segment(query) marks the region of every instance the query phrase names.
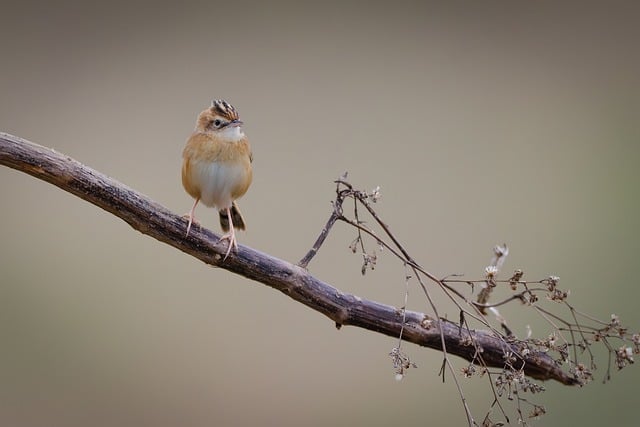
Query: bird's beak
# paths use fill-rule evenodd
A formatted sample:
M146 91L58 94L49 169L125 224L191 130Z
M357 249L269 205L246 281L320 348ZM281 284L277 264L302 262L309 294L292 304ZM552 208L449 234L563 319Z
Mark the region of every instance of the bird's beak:
M239 120L232 120L228 125L228 127L238 127L244 124L243 123L243 122Z

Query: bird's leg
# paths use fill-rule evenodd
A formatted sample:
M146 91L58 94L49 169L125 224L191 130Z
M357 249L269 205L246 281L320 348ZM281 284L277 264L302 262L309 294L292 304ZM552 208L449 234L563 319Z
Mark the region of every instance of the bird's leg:
M229 242L227 250L223 259L223 262L227 258L233 246L237 252L237 243L235 235L235 230L233 224L231 213L231 209L227 208L226 210L229 221L229 225L230 231L226 234L221 237L220 241L224 240L228 240Z
M188 237L191 227L193 223L198 224L200 224L195 220L195 216L194 215L196 207L200 199L198 198L197 198L190 212L182 216L188 218L188 225L186 233L186 237Z

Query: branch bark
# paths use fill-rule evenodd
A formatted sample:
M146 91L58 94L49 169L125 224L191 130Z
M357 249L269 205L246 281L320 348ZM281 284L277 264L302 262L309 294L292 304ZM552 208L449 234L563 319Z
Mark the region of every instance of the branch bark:
M211 265L225 269L278 290L295 300L323 314L335 322L336 326L352 325L397 338L401 333L403 317L402 312L391 306L368 300L343 292L313 276L305 269L240 244L237 253L232 253L223 261L226 244L218 245L219 236L202 227L193 228L188 238L185 238L186 220L154 201L121 183L94 170L65 155L15 136L0 132L0 164L13 168L55 185L119 217L135 229ZM402 335L403 340L433 349L442 350L441 333L445 338L447 352L470 361L475 360L476 349L467 343L471 337L483 351L482 360L490 367L503 368L506 351L517 351L501 337L490 331L461 329L456 323L443 319L433 319L422 313L407 310ZM566 385L578 384L577 380L562 370L549 355L533 352L524 359L523 368L526 375L539 380L555 380Z

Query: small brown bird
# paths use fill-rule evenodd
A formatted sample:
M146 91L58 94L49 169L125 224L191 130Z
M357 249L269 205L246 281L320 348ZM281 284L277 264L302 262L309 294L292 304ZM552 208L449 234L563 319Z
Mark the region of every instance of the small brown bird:
M246 225L235 201L246 193L252 181L252 154L248 140L241 128L242 123L235 108L224 100L215 100L210 107L201 112L198 117L195 130L188 140L183 151L182 182L186 192L194 198L195 202L191 210L187 215L189 220L186 235L188 236L193 222L197 222L194 215L197 204L201 201L205 206L218 208L221 228L227 233L219 240L229 240L229 245L225 256L225 260L233 248L237 248L235 229L245 230Z

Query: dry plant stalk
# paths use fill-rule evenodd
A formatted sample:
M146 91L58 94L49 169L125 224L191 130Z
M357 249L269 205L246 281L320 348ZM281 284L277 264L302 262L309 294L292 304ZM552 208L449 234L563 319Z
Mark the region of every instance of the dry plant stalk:
M541 280L525 281L519 269L508 280L498 280L497 275L507 247L496 249L496 257L481 279L469 280L454 276L439 279L420 266L407 252L371 206L380 198L379 189L369 192L355 190L346 180L346 174L336 181L336 197L330 217L310 251L295 265L242 245L224 261L225 244L218 245L219 236L203 228L197 228L185 239L186 220L132 189L60 153L6 133L0 133L0 163L53 184L117 216L139 231L208 263L274 288L330 318L336 326L351 325L398 338L398 344L390 352L396 376L399 380L414 364L401 348L403 340L437 350L443 353L441 375L448 369L457 385L469 425L478 425L468 407L459 379L479 375L488 378L494 401L482 422L483 426L502 425L491 420L494 408L499 408L501 418L510 421L501 403L503 397L516 402L519 421L526 424L527 417L538 417L544 413L544 408L523 398L521 393L542 391L543 387L530 380L555 380L566 385L583 385L593 377L594 357L590 347L596 342L602 343L609 352L611 361L606 379L613 363L619 369L633 362L633 355L640 353L640 334L630 336L615 315L609 322L601 322L580 312L566 302L568 294L557 287L558 279L552 276ZM356 229L356 237L349 249L362 255L363 262L361 268L363 274L375 267L379 254L366 250L365 240L369 239L399 259L405 267L404 287L405 306L397 308L343 292L311 275L306 268L338 220ZM518 301L531 308L551 324L555 333L545 338L516 338L509 330L504 319L498 318L504 332L497 331L484 316L489 311L499 316L498 306ZM436 291L444 292L451 300L459 314L459 322L453 322L442 317L431 296ZM429 314L406 310L408 287L415 283L424 293ZM492 289L500 285L509 287L514 293L505 300L489 304ZM542 305L539 297L563 305L569 313L567 321ZM359 207L372 217L381 235L361 221ZM461 372L455 370L449 355L455 355L470 362ZM343 203L347 200L353 201L353 216L345 215ZM478 301L473 301L473 288L483 286ZM581 354L588 354L587 364L580 359ZM532 408L529 414L524 413L524 405ZM471 323L485 329L472 329ZM614 345L613 340L621 340L621 345Z
M440 319L440 324L447 322L438 312L443 310L434 304L432 297L434 291L440 290L449 298L459 315L459 330L458 343L469 347L475 352L469 364L461 369L462 377L486 376L493 394L493 401L482 422L483 426L503 425L502 421L492 422L493 411L497 408L499 417L509 424L508 412L502 405L502 400L513 401L519 424L527 425L528 419L536 419L547 413L544 407L525 398L524 393L536 394L546 389L530 379L550 379L527 371L528 365L552 356L554 367L564 371L563 384L583 385L592 380L596 365L592 345L601 342L610 356L604 381L610 379L612 365L619 370L634 362L633 356L640 353L640 334L629 334L616 315L612 315L610 321L602 321L581 312L568 303L569 292L558 287L559 277L553 276L538 280L524 280L524 272L520 269L515 270L509 279L499 281L498 277L509 251L506 244L494 246L492 259L480 279L464 279L458 275L452 275L439 279L424 269L410 256L372 206L380 197L379 186L370 192L357 190L348 182L346 173L336 181L336 198L333 203L334 211L313 247L300 263L306 266L318 251L330 229L339 220L356 229L356 236L349 247L353 253L359 252L362 257L361 274L374 269L379 257L377 250L367 251L364 241L367 237L373 242L373 246L388 251L403 264L408 272L404 279L404 305L399 311L405 314L409 284L412 278L426 296L426 306L431 309L433 317L425 316L425 327L431 327L434 319ZM530 330L526 338L515 337L498 307L515 302L531 309L548 323L553 332L545 338L532 338ZM468 408L462 389L448 355L457 354L450 346L450 339L441 330L443 361L440 373L444 377L445 367L450 371L458 389L470 426L478 425ZM397 378L401 379L407 369L416 366L401 349L403 332L401 328L398 345L390 352ZM501 343L503 353L496 358L474 334L472 327L482 326ZM489 303L493 292L499 285L513 292L509 297L497 302ZM503 332L497 331L486 317L490 313L494 315ZM345 214L344 203L348 200L354 203L351 216ZM565 314L558 314L546 304L563 307ZM362 209L366 212L373 221L362 220ZM477 287L481 289L474 301L474 291ZM426 281L430 281L437 286L427 286Z

